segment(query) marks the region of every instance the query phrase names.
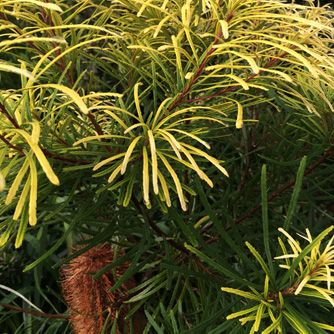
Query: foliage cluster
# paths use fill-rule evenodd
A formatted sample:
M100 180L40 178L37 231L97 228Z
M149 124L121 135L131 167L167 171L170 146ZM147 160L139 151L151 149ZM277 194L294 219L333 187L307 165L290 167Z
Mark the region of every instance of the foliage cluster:
M143 315L144 333L326 333L334 330L331 314L333 304L333 238L329 237L333 222L333 163L334 85L333 26L334 12L309 0L305 6L279 0L88 0L6 0L0 2L0 187L1 269L25 267L22 279L1 281L1 322L5 331L12 333L71 333L65 303L61 295L57 271L60 266L98 245L108 243L115 248L115 259L102 270L90 274L96 279L120 265L131 263L121 276L114 275L113 292L135 277L137 284L121 302L109 305L105 312L117 307L130 318L130 326L124 330L135 334L131 320L138 309ZM296 232L307 240L299 244L295 238ZM85 245L72 251L73 244ZM136 306L127 310L125 303Z

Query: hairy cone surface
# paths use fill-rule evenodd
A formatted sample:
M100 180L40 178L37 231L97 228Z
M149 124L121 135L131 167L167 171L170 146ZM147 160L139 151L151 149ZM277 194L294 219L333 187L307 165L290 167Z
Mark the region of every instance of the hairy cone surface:
M134 287L135 283L134 279L130 279L123 284L120 289L114 292L109 292L115 283L114 274L114 269L107 272L98 278L94 280L91 273L95 273L106 266L113 262L114 252L110 245L104 244L91 249L80 255L61 268L60 272L63 295L70 308L71 323L75 334L100 334L102 330L108 315L110 312L109 328L111 327L116 315L116 309L108 310L108 306L110 306L126 295L128 290ZM124 317L127 313L122 309L118 316L116 333L121 334L125 325ZM118 280L129 267L130 263L126 261L116 268L116 276ZM81 246L74 249L76 251L85 246ZM118 257L122 256L123 252L119 252Z

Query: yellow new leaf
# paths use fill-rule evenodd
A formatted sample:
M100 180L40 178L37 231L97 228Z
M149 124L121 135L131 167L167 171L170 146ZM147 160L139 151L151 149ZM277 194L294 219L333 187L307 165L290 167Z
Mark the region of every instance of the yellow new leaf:
M31 177L29 174L29 176L22 191L21 195L17 204L15 210L13 217L13 220L18 220L20 216L29 192L31 185Z
M242 105L238 102L236 101L238 108L237 118L236 123L236 128L239 129L243 127L243 109Z
M144 128L148 128L148 126L144 123L138 123L136 124L135 124L127 128L124 132L124 134L126 134L136 128L140 126L142 126Z
M196 148L190 145L183 143L182 145L190 149L195 153L192 154L196 154L204 157L205 158L218 168L222 173L228 177L230 177L229 176L225 168L222 167L217 159L209 155L203 151Z
M257 310L259 306L260 305L257 305L253 307L248 309L237 312L231 314L226 317L227 320L233 319L244 315L247 314L251 313ZM223 288L222 289L224 292Z
M261 301L262 299L261 297L251 293L237 289L232 288L222 287L221 290L226 292L229 293L235 294L252 300Z
M204 172L199 168L196 162L189 152L186 148L181 146L181 150L186 156L193 167L194 169L202 180L204 179L208 183L210 187L213 187L213 183L212 182L208 177L206 179L205 176L206 176Z
M9 190L5 203L7 205L9 205L12 201L15 196L19 186L20 185L25 174L29 166L29 162L28 159L26 159L20 170L17 174Z
M104 165L114 160L116 160L120 158L121 157L123 157L126 153L124 152L119 154L118 154L104 160L100 162L96 165L94 166L93 171L97 170L98 169Z
M147 206L150 204L149 195L149 172L148 159L148 155L146 147L147 146L143 146L143 197L145 205Z
M37 181L38 183L37 176L37 171L35 163L31 155L24 152L26 155L30 165L30 173L31 185L30 189L29 210L29 222L30 226L35 226L37 222L36 210L37 202L37 190L38 186Z
M0 47L6 47L15 44L25 43L32 42L51 42L63 44L67 44L66 40L62 38L58 37L24 37L26 38L22 38L10 39L12 40L7 39L1 42L0 43Z
M197 136L189 132L184 131L179 129L173 128L168 128L168 131L172 131L180 133L190 137L193 139L194 139L203 145L207 148L209 149L211 148L209 144Z
M49 163L41 149L38 145L33 143L32 140L31 136L23 130L16 129L12 129L7 132L12 132L20 134L26 140L33 151L39 162L43 170L50 181L52 183L59 186L59 182L58 178L53 171Z
M125 136L119 135L97 135L95 136L88 136L77 141L78 142L73 143L73 146L76 146L82 143L94 140L98 140L103 138L105 139L112 138L129 139L131 138Z
M122 168L122 164L120 164L112 173L108 179L108 183L111 183L116 177L120 172L121 168Z
M173 136L169 133L163 130L157 130L157 133L161 135L165 140L169 142L179 160L182 160L182 157L179 151L179 150L181 147L179 143L177 141L174 136Z
M44 172L50 181L52 183L55 185L60 185L59 180L58 178L53 171L49 163L44 154L38 145L31 144L31 148L34 152Z
M229 74L224 76L229 77L238 82L245 90L249 90L249 85L242 79L237 76L232 74Z
M4 177L1 171L0 172L0 191L1 193L4 189L6 185L6 182Z
M228 39L229 35L228 28L228 24L226 20L222 20L218 21L220 22L222 29L222 31L224 39Z
M259 328L261 321L264 309L264 305L262 304L260 304L257 311L254 325L254 330L256 333L259 329Z
M74 90L65 86L57 84L48 84L44 85L40 85L36 86L33 87L43 88L41 87L53 88L63 92L64 93L70 97L73 101L79 108L83 114L87 114L89 113L88 109L81 96Z
M199 227L201 224L211 218L209 217L211 216L205 216L203 217L197 221L194 225L194 227L195 229Z
M181 184L177 175L174 170L170 165L164 156L158 150L157 153L163 162L167 169L171 175L176 186L177 191L178 195L182 210L186 211L187 209L183 193Z
M121 174L123 175L125 173L129 159L135 147L138 142L142 137L143 136L138 136L132 141L128 148L124 157L123 163L121 169Z
M142 84L140 81L139 83L135 84L134 89L134 95L135 103L137 111L138 116L141 123L144 123L144 120L142 116L139 100L138 89L139 85L143 85Z
M150 146L151 151L152 171L152 180L154 193L157 194L159 193L158 182L158 178L157 173L158 167L157 158L156 147L154 138L153 134L151 130L148 130L148 135Z
M328 300L333 307L334 307L334 299L330 297L330 293L331 295L333 292L329 290L327 290L318 286L310 284L306 284L305 287L316 290L318 292Z
M155 114L152 125L151 129L154 130L156 124L159 119L161 112L163 109L163 108L167 102L171 100L170 96L169 98L167 98L162 102L161 103L156 113Z
M31 139L33 144L37 145L39 141L40 131L40 124L35 120L29 124L32 124L32 132Z
M52 10L59 11L57 12L62 12L62 9L57 5L53 3L51 3L35 0L11 0L7 1L2 1L2 4L1 2L0 7L9 6L16 3L19 4L29 3L34 4L38 6Z
M162 20L161 20L156 29L153 36L154 38L157 37L162 27L170 18L171 17L167 16Z
M183 78L183 69L182 65L180 52L179 50L178 41L174 34L171 36L175 52L176 58L176 62L178 71L180 74L182 80Z
M25 69L18 68L14 66L6 64L0 62L0 71L3 71L10 72L25 76L26 77L30 79L30 80L34 80L34 77L32 73Z

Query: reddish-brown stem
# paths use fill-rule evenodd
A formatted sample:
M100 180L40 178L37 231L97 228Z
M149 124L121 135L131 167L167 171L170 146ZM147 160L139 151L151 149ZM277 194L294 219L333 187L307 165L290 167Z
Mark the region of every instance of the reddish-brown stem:
M220 281L220 279L204 266L199 259L195 257L195 255L188 250L182 245L179 244L172 239L168 238L167 238L167 242L176 249L177 249L182 252L185 256L194 260L198 266L199 266L207 273L215 279ZM138 200L134 194L132 192L132 194L131 198L137 209L139 213L143 216L145 215L148 220L150 227L161 237L167 237L167 236L153 221L149 215L146 212L144 213Z
M50 152L43 148L43 152L48 156L55 158L55 159L73 163L88 164L90 164L90 162L74 159L62 157L56 154ZM4 105L0 101L0 111L5 114L8 119L13 125L16 129L20 129L20 127L16 121L7 111ZM4 134L0 134L0 140L1 140L9 147L17 151L22 152L24 148L14 145L8 141L5 137L5 132ZM63 139L57 138L60 140L64 143L68 144L62 140Z
M273 299L275 300L277 305L280 310L281 308L281 307L279 299L279 292L281 292L281 295L287 295L294 294L295 292L298 288L301 283L301 281L297 281L292 287L287 287L285 290L277 292L277 291L269 293L267 298L268 300ZM310 276L311 276L319 270L320 266L318 265L307 275Z
M20 152L24 151L23 150L23 148L16 146L12 144L6 139L4 135L0 134L0 138L7 146Z
M247 158L246 166L241 182L239 186L239 190L242 190L244 188L246 181L247 177L250 167L250 157Z
M49 17L49 24L52 26L54 26L53 20L51 19L53 18L48 15L47 17L46 14L41 6L40 5L40 10L43 20L46 25L48 24L48 20L47 20ZM55 49L55 53L58 57L60 54L60 50L57 49L56 51ZM54 49L56 48L56 44L53 42L51 43ZM61 58L62 65L64 66L64 60L65 59ZM52 31L55 37L56 34L54 28ZM52 37L51 35L47 30L47 34L50 36L48 37Z
M226 89L222 90L214 94L207 96L206 96L199 98L187 100L179 100L178 102L178 106L179 104L196 102L209 99L216 97L240 87L240 85L236 85ZM285 52L280 55L274 58L265 65L264 68L269 68L274 65L277 61L284 57L289 53ZM257 73L255 73L248 78L243 81L247 82L260 75L265 71L261 70ZM290 47L291 51L297 47L294 45Z
M68 319L71 317L67 315L55 314L49 314L41 312L32 311L21 308L6 304L2 303L0 303L0 306L10 309L15 311L33 315L35 316L42 317L53 318Z
M330 147L332 148L325 152L321 158L321 159L311 166L305 171L303 175L304 177L306 176L325 161L334 151L334 147ZM268 198L267 201L268 203L288 189L292 187L296 182L296 180L294 179L286 185L280 189ZM260 204L253 208L240 218L235 221L234 224L237 224L236 225L240 223L250 216L262 207L262 204ZM213 242L218 239L221 235L222 234L217 234L216 236L206 241L207 245ZM226 229L227 231L231 229L229 225Z
M307 169L304 173L304 177L306 176L313 170L320 165L333 153L334 149L334 147L331 148L331 149L324 153L321 159ZM267 201L268 203L278 196L286 190L290 188L295 184L296 180L294 179L286 185L280 189L268 198ZM235 224L238 224L244 220L249 216L262 207L262 204L259 204L243 216L235 221Z
M173 103L168 109L169 112L173 110L176 106L180 104L182 100L187 94L192 87L199 76L202 72L208 60L208 58L213 52L215 50L213 46L217 44L219 40L222 35L222 31L220 31L216 39L215 39L211 48L207 53L202 63L194 75L193 79L192 80L188 85L182 92L180 95Z
M15 118L10 115L6 109L4 104L0 102L0 108L2 113L5 114L7 118L12 124L16 129L20 129L20 127L16 121Z
M90 164L90 162L80 160L69 158L63 157L51 152L47 151L46 149L42 149L42 150L46 156L52 157L58 160L59 160L72 163L80 163L78 164L85 165ZM17 151L22 152L24 148L14 145L7 140L4 135L0 134L0 140L1 140L9 147Z
M42 149L45 155L53 158L59 160L72 163L78 163L82 165L87 165L91 163L91 162L80 160L69 158L63 157L51 152L47 151L46 149Z

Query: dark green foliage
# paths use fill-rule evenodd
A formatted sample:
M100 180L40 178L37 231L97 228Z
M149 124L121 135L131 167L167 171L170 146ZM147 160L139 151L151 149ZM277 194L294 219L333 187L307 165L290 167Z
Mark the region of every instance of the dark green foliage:
M128 317L140 310L145 324L144 333L218 334L223 333L249 334L255 331L269 333L325 333L333 331L331 290L326 281L313 282L328 298L314 288L297 289L307 274L312 280L321 274L333 282L333 259L311 263L324 249L332 234L334 189L333 145L334 103L333 12L328 7L316 7L314 1L307 1L302 5L280 1L235 0L151 1L132 0L112 1L26 1L0 2L0 186L1 190L0 207L1 248L0 255L1 330L5 333L71 333L66 304L61 296L58 268L92 247L106 243L124 250L123 255L98 273L91 273L94 278L129 260L131 265L111 290L115 290L133 276L138 284L123 302L105 308L125 308L127 302L134 306ZM294 252L283 230L300 243L300 255L288 264L276 257ZM241 322L236 318L241 311L254 318ZM310 239L310 234L322 244L302 239L297 233ZM73 253L73 244L87 245ZM273 302L272 315L265 307ZM280 268L283 263L297 269Z

